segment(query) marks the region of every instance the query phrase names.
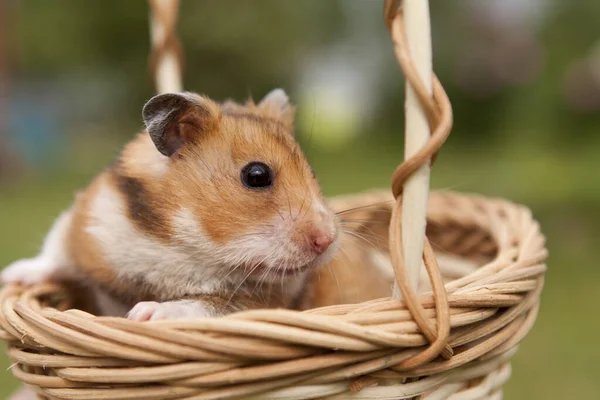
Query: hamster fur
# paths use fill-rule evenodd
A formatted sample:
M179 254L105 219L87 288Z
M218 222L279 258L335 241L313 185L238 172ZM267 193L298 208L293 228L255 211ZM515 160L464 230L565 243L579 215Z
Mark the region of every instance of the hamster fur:
M74 204L58 218L46 238L39 256L10 264L1 274L1 281L28 284L49 280L79 282L88 296L89 309L100 315L126 316L135 320L217 316L244 309L270 307L295 307L310 272L330 261L338 246L339 230L336 214L327 206L311 168L293 137L293 109L282 89L274 89L258 104L216 103L206 97L191 93L174 93L155 96L144 105L143 114L146 130L126 145L115 163L96 177L86 190L77 195Z

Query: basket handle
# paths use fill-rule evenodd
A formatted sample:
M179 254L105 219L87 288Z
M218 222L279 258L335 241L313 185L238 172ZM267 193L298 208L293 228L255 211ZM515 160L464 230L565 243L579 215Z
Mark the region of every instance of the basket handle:
M179 92L183 90L182 80L183 72L183 50L175 31L176 24L178 16L179 0L148 0L151 7L150 26L152 49L149 60L150 74L155 83L157 94Z
M401 364L399 368L413 368L441 355L447 358L452 356L452 350L447 344L450 330L448 301L442 278L431 246L425 235L430 168L443 143L449 135L452 124L452 111L450 102L441 84L432 71L431 38L428 1L420 0L385 0L384 17L392 38L396 58L407 81L406 98L406 109L405 160L395 171L392 177L392 189L396 202L393 209L390 226L390 252L396 278L395 296L399 297L398 288L417 325L431 343L426 350ZM436 307L437 331L428 320L416 292L423 259L433 290Z

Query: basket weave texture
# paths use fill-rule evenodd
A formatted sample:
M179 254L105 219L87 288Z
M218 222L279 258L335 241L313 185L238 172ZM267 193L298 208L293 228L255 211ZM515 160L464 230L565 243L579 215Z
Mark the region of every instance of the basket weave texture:
M236 397L255 399L303 399L314 398L399 399L422 395L422 399L494 399L510 372L508 361L535 321L544 274L546 253L543 236L528 209L506 201L447 193L433 193L429 205L429 237L438 249L471 260L490 260L478 268L477 262L440 264L440 271L446 282L450 334L445 341L454 354L448 360L440 356L414 367L408 363L431 346L412 316L406 302L386 298L361 304L333 306L301 312L286 310L254 310L214 319L158 321L141 323L113 317L97 317L78 310L58 311L68 306L61 288L50 284L27 288L10 286L1 291L0 337L8 343L8 352L15 364L12 369L17 378L35 387L47 398L72 399L218 399ZM428 324L436 325L435 295L426 292L418 298ZM365 194L334 200L340 206L371 204L381 194Z
M388 201L390 210L389 255L403 300L385 298L359 304L331 306L302 312L289 310L251 310L219 318L138 322L112 317L99 317L71 308L67 289L50 283L31 287L7 286L0 293L0 338L7 342L13 375L31 386L42 398L55 399L331 399L501 399L501 387L510 375L509 361L536 319L546 266L547 252L543 235L528 209L504 200L442 192L431 194L428 205L428 225L423 257L428 275L427 288L417 294L407 282L403 260L400 221L403 183L422 165L433 162L452 125L451 106L443 88L434 75L431 97L416 73L408 51L398 2L387 1L385 14L399 64L427 114L432 131L430 140L417 154L400 165L392 177L392 193L374 192L332 199L333 209L344 210Z

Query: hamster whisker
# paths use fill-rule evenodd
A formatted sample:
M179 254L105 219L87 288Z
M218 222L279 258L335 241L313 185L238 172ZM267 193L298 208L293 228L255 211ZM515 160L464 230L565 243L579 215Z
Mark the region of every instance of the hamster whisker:
M349 231L347 230L343 230L343 234L344 233L348 234L358 239L362 240L372 247L377 249L378 247L376 246L370 241L362 235L356 232Z
M336 212L336 215L341 215L354 211L365 209L382 205L389 204L393 203L396 200L390 200L388 201L384 201L368 205L360 206L355 207L340 211ZM391 210L383 209L385 210L373 210L373 212L383 212L390 213L391 215Z
M351 225L342 223L341 225L343 229L342 232L349 233L351 232L357 234L361 234L358 232L362 231L362 233L369 233L369 235L372 239L376 239L378 241L387 241L388 239L387 235L383 236L374 232L367 224L363 223L358 223L358 225Z
M300 216L303 217L309 212L310 208L311 207L307 207L304 211L304 213Z
M242 268L243 268L245 272L247 268L247 259L243 259L241 260L237 260L237 262L232 262L227 268L229 271L221 278L220 283L221 283L234 272Z
M269 277L270 273L271 272L269 268L265 268L265 270L260 274L254 287L250 295L251 296L253 295L256 289L257 289L260 285L262 289L262 284L266 283L266 279ZM271 296L270 295L271 285L269 285L269 294L267 297ZM266 257L258 264L263 264L261 263L269 257ZM263 299L264 301L264 296Z
M253 295L256 289L260 286L262 290L262 288L264 283L266 283L266 278L268 278L270 271L267 269L265 269L259 276L255 285L250 295L251 296Z
M274 254L275 250L271 250L271 252L264 256L256 265L260 265L262 264ZM267 271L270 269L266 268L264 269ZM255 267L251 270L253 271L256 267Z
M331 264L332 263L328 263L328 269L330 273L333 277L335 279L337 291L338 291L338 297L340 297L341 293L342 293L340 284L336 273Z
M300 213L301 214L304 208L304 206L306 202L307 196L304 196L303 199L301 206L294 220L296 220L300 217L301 217Z
M349 223L340 223L340 225L344 228L348 228L352 230L352 232L354 232L358 233L359 230L366 230L375 237L378 238L382 238L382 236L374 232L369 226L371 224L363 222L355 222L353 221ZM389 224L383 223L379 226L383 225L387 225ZM385 237L387 241L387 234ZM357 224L358 225L353 225L353 224Z
M201 162L208 171L212 180L213 178L214 180L215 176L213 169L206 163L206 161L201 157L199 157L199 158Z
M243 264L235 264L228 266L228 268L229 271L220 279L219 284L223 283L231 274L239 269L242 265Z
M260 265L262 263L256 263L256 264L241 281L234 290L229 298L227 302L227 306L229 304L237 292L250 276Z
M340 223L352 222L363 223L367 224L368 223L381 223L385 224L390 222L390 219L348 219L344 218L340 220Z
M288 214L291 219L293 219L291 207L291 203L289 193L290 192L286 193L287 200L288 204Z
M276 210L280 217L282 221L285 221L285 218L284 218L282 213L277 209Z
M284 275L279 273L283 268L283 263L279 265L278 265L276 269L276 273L278 274L280 282L280 289L282 294L284 293L285 289L285 279Z
M428 239L430 243L436 252L442 250L440 251L450 254L454 253L451 250L444 246L439 243L440 242L435 241L428 237Z

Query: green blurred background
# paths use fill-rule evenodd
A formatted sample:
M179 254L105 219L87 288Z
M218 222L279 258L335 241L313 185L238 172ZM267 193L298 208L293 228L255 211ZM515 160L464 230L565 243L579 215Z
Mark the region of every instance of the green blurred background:
M448 91L455 110L455 127L433 170L432 187L504 197L530 206L546 233L550 250L549 269L538 323L526 339L513 363L513 377L504 390L507 399L599 398L600 390L597 362L600 358L598 304L600 273L593 254L600 231L600 134L600 2L589 0L470 0L431 2L435 69ZM148 9L145 1L0 0L0 267L18 258L34 255L54 217L70 203L74 192L115 157L120 147L141 127L141 106L154 92L147 72L148 40ZM201 1L183 0L179 30L186 54L185 88L207 94L216 99L260 97L273 87L284 87L299 107L298 136L328 195L388 185L392 171L403 155L403 79L394 60L390 40L382 19L382 0L325 1ZM4 398L18 385L8 370L9 361L0 355L0 398Z

